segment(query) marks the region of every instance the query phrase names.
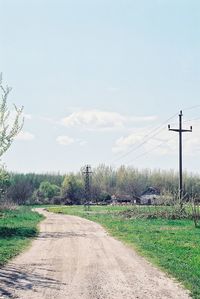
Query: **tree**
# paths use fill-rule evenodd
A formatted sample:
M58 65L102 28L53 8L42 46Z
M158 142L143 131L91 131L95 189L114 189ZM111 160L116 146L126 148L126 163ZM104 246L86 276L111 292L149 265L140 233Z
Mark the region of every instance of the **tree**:
M15 137L21 130L23 126L24 121L23 117L21 120L23 109L23 105L21 108L17 108L17 107L14 103L14 107L15 113L14 120L12 124L10 122L10 115L11 113L8 108L7 103L8 96L11 90L11 88L7 86L5 87L3 86L2 81L2 74L0 74L0 157L6 152L11 145Z
M64 180L62 184L62 196L68 200L70 204L80 204L83 197L84 191L83 182L73 174L72 174L65 176Z
M6 193L8 188L10 185L10 177L4 166L1 166L0 169L0 202L4 197L5 193Z
M33 193L33 188L31 184L21 177L21 179L11 184L10 188L8 190L7 198L20 205L27 203L28 201L31 197Z
M41 183L39 189L40 194L45 198L51 199L55 196L56 196L60 193L60 189L57 185L49 183L48 181L45 181Z

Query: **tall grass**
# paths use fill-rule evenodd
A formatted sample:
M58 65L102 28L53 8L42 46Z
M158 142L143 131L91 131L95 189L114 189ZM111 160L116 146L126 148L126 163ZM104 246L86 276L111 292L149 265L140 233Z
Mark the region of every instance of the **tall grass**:
M21 207L11 210L2 210L0 213L0 265L4 265L8 260L15 256L20 252L29 244L32 238L36 236L38 232L37 225L43 218L42 216L35 212L31 211L31 209L26 207Z

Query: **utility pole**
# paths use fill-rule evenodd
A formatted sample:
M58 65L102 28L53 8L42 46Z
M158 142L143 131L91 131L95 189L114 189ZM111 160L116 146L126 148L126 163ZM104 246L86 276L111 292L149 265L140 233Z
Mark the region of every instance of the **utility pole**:
M85 186L85 202L84 204L89 207L89 202L91 197L91 193L90 186L91 188L90 180L91 182L90 177L92 173L91 168L91 166L90 165L86 165L83 170L82 172L84 176Z
M181 109L179 116L179 128L177 129L171 129L170 125L168 125L168 130L171 131L178 132L179 134L179 198L181 206L182 207L183 189L182 169L182 133L185 132L192 132L192 127L191 125L189 130L183 129L182 128L182 118L183 114Z

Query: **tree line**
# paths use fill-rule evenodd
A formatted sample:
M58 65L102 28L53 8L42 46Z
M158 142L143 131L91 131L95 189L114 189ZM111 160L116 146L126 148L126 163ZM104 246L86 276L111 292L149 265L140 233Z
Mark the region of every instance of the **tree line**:
M40 174L30 173L26 174L12 173L7 172L3 167L0 172L0 180L1 200L9 200L17 204L82 204L85 200L85 193L84 178L81 171L75 173L61 174L57 173L51 174ZM95 203L109 201L113 195L120 197L126 196L133 197L135 196L140 197L143 192L149 187L154 187L160 190L160 193L164 196L174 196L178 190L178 174L172 170L153 170L146 169L140 170L136 168L122 166L117 169L102 164L95 168L93 170L90 183L91 197L91 201ZM191 197L192 195L199 196L200 192L200 176L187 173L184 173L184 191L186 195Z

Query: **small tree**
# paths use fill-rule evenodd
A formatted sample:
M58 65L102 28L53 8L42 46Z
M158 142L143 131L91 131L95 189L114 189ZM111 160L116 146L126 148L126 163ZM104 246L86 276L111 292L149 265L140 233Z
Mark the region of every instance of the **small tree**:
M62 184L62 189L61 189L63 197L68 200L69 203L74 204L80 204L83 197L83 191L84 189L82 181L72 174L71 174L67 176L66 175Z
M20 179L14 182L11 182L11 185L7 193L7 198L12 200L15 203L20 205L25 204L28 202L31 197L33 193L33 187L25 178L21 177Z
M39 189L40 194L45 198L51 199L55 196L59 195L60 191L60 189L57 185L49 183L48 181L45 181L41 183Z
M16 105L14 105L15 114L14 118L13 123L11 123L10 118L10 110L8 109L7 102L8 96L11 90L11 88L7 86L5 88L2 83L2 74L0 74L0 157L8 150L12 143L15 137L21 130L23 126L24 120L25 119L21 118L23 110L23 107L19 108L18 109ZM4 168L5 167L0 165L0 195L1 201L4 197L6 187L8 187L9 181L8 175Z
M10 177L4 166L0 166L0 204L1 202L4 198L5 194L7 191L7 190L11 183L10 181Z
M11 90L11 88L7 86L5 87L3 86L2 81L2 74L0 74L0 157L6 152L11 145L15 137L21 130L23 126L24 121L23 117L21 120L22 113L23 111L23 107L19 108L14 104L15 114L14 120L12 124L11 125L10 118L10 112L8 108L7 103L8 96Z

